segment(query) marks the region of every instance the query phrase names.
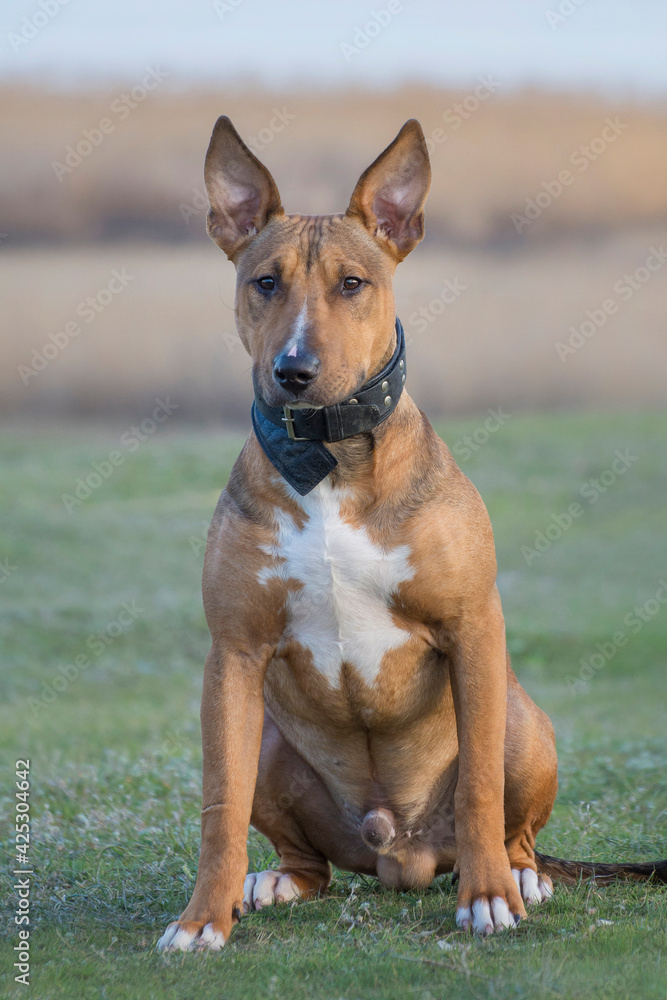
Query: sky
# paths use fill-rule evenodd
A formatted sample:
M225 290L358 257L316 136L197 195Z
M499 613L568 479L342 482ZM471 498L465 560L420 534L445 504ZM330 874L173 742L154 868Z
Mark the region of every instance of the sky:
M140 79L147 66L159 65L176 85L259 82L275 86L303 83L319 86L354 84L383 87L414 80L462 87L486 74L498 75L505 85L579 89L644 96L667 94L667 0L397 0L316 2L280 0L64 0L3 0L0 15L0 79L21 79L67 87Z

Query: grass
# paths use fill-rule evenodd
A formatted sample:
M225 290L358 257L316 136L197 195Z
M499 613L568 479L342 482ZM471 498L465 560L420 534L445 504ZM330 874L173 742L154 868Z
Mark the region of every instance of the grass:
M366 879L339 872L327 899L256 914L244 920L221 955L159 956L153 947L166 922L181 910L193 886L197 863L200 774L198 702L207 638L199 591L204 529L239 445L237 437L200 430L162 430L142 446L69 515L60 498L117 444L111 430L5 430L0 437L5 508L11 512L0 537L3 667L0 677L0 727L4 760L3 813L12 807L14 760L30 757L33 879L30 988L13 982L14 899L8 874L2 953L2 996L51 1000L274 997L301 1000L470 997L657 1000L666 994L662 954L667 926L664 888L651 885L557 888L554 898L510 936L476 941L456 931L451 881L441 878L425 893L394 895ZM655 597L667 572L664 520L666 415L512 417L462 465L482 492L494 522L509 643L518 677L556 723L562 782L553 817L539 841L546 853L603 860L656 858L664 855L664 668L667 610ZM549 549L527 562L520 551L575 501L584 511ZM638 457L593 504L581 495L581 486L610 468L617 448ZM251 832L249 850L253 868L271 865L271 846ZM473 419L441 428L450 446L482 425ZM611 642L614 652L584 682L580 664ZM644 607L640 628L623 621ZM88 666L70 671L77 656L87 656ZM613 635L621 630L628 642L614 646Z

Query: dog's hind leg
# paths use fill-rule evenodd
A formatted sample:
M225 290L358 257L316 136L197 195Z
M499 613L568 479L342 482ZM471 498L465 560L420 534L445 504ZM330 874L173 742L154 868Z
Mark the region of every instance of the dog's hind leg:
M552 895L553 887L550 877L538 869L535 853L535 838L550 816L557 789L557 761L553 728L547 716L535 705L510 670L507 727L505 746L505 793L506 847L513 876L526 907L544 901Z
M280 859L278 870L247 874L243 898L245 913L278 902L286 902L296 898L307 899L325 892L331 880L330 859L344 868L374 872L374 856L351 826L348 827L322 782L305 760L286 742L267 711L265 715L258 774L251 818L252 825L270 840Z

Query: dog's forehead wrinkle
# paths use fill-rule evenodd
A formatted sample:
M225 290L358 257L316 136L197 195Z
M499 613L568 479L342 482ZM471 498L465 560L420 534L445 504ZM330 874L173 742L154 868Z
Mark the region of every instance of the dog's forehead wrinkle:
M364 261L364 270L378 276L384 271L390 279L393 269L387 267L387 257L366 230L353 220L341 215L323 216L288 216L269 224L251 243L239 265L239 272L245 274L276 260L287 271L292 269L308 274L318 264L326 269L348 265L353 269L355 262Z
M387 260L387 256L363 226L346 215L329 215L315 216L289 215L273 220L250 244L238 264L238 277L241 284L259 277L262 272L274 273L288 285L296 280L335 283L348 275L362 276L373 284L390 285L393 277L393 268Z
M298 266L299 258L298 247L281 239L261 240L261 235L250 246L239 268L239 278L243 280L249 276L266 270L279 275L293 271Z

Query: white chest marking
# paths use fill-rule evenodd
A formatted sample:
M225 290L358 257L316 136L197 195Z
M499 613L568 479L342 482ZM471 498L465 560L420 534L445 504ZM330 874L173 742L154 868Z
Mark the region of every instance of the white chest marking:
M273 577L300 582L302 587L288 592L289 634L312 653L314 665L333 685L337 683L343 661L350 662L369 685L376 679L386 652L401 647L410 637L410 633L394 624L390 610L391 599L401 583L412 578L414 571L409 561L410 549L404 545L387 551L373 543L364 528L355 528L343 520L340 513L340 501L346 498L344 491L332 489L326 480L304 498L289 490L302 506L307 520L302 530L288 515L276 510L277 530L275 545L266 551L281 562L260 572L259 579L264 583Z

